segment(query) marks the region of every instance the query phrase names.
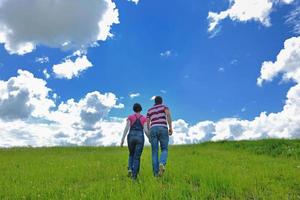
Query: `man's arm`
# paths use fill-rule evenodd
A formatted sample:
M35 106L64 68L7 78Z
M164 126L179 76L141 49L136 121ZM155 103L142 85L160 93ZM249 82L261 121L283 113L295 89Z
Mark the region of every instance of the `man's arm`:
M147 118L147 127L149 131L150 129L150 118Z
M169 126L169 135L172 135L173 131L172 126L172 120L170 111L167 107L165 110L165 112L167 117L167 121Z
M129 129L130 125L130 122L127 118L127 121L123 134L121 141L121 142L120 146L123 147L124 141Z

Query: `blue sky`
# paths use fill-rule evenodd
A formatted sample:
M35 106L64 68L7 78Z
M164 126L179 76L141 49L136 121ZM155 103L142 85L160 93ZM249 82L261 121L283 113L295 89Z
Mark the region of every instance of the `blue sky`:
M264 61L276 61L277 54L283 49L285 40L297 36L292 25L286 22L287 17L298 6L297 2L274 4L269 16L272 25L267 26L254 18L246 21L227 18L219 22L216 35L208 31L209 24L208 13L213 12L218 13L230 8L229 0L200 1L196 0L181 1L177 0L167 1L154 0L148 1L142 0L136 5L125 0L114 2L119 12L119 24L112 25L110 31L114 36L104 41L99 41L99 46L87 48L86 56L94 66L85 70L76 77L69 79L56 77L52 70L53 65L60 63L77 49L72 48L66 51L43 44L38 44L35 50L24 55L10 54L3 43L0 47L0 80L6 81L11 77L17 76L18 69L28 70L34 77L47 80L47 87L51 88L60 97L54 101L58 104L72 98L79 102L88 92L98 91L102 93L112 92L125 107L121 109L111 109L106 118L112 117L123 118L130 114L133 103L138 102L142 104L145 112L152 104L151 97L155 95L161 95L172 112L174 120L182 119L189 124L195 124L201 121L217 121L226 118L234 118L246 120L252 120L262 112L275 113L282 111L289 90L296 82L290 82L282 83L280 76L275 77L274 81L266 83L261 87L256 84ZM50 62L42 63L36 62L36 58L47 56ZM46 79L43 73L44 68L50 73L50 78ZM139 97L132 99L128 96L133 93L140 93Z
M282 6L279 12L272 14L273 27L267 28L254 22L243 24L226 21L222 24L222 32L214 38L209 38L207 14L210 10L217 11L227 6L228 2L208 1L204 2L194 1L157 1L142 1L136 6L124 1L115 2L120 11L120 24L112 28L114 38L101 42L97 48L92 48L88 50L89 59L95 66L73 80L50 79L47 84L56 90L62 101L71 98L79 99L87 92L95 90L114 93L125 98L122 102L126 105L125 110L116 110L115 115L126 117L131 111L131 105L135 102L140 102L145 108L149 108L152 103L149 99L154 95L162 95L171 109L175 118L183 118L192 123L202 120L217 120L229 116L239 116L249 120L263 111L273 112L281 109L289 86L285 84L278 86L276 82L263 88L257 87L256 80L260 72L261 63L265 60L271 60L275 58L285 39L293 35L291 27L284 23L284 16L288 14L292 6ZM30 54L22 56L9 56L2 46L0 53L3 66L1 70L0 78L5 79L16 74L19 68L26 69L39 77L43 77L41 72L45 67L51 69L52 65L58 62L71 52L62 52L58 49L51 49L39 46L36 51ZM42 65L35 62L35 57L48 56L51 62ZM141 93L140 97L130 100L128 94L137 92ZM171 50L171 55L167 57L160 56L160 53ZM220 72L218 68L223 68L225 72ZM246 108L246 112L241 112L242 108ZM165 90L166 94L161 93L160 90Z

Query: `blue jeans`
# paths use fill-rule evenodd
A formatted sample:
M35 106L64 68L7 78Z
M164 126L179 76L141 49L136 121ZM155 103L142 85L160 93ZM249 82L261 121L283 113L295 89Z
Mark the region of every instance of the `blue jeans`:
M144 145L144 135L143 131L141 131L131 130L128 135L127 138L129 153L128 170L132 170L132 177L135 178L136 178L139 172L140 166L140 160L142 153Z
M164 165L166 165L168 154L168 146L169 138L168 131L167 127L159 126L155 126L150 129L150 139L152 150L152 164L154 176L157 176L159 171L159 165L160 163ZM160 161L159 162L158 153L159 144L160 142L161 153L160 157Z

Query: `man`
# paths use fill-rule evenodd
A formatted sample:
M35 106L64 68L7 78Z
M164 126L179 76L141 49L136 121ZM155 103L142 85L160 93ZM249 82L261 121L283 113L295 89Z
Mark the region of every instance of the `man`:
M171 115L168 107L163 104L163 100L161 96L156 96L154 102L155 100L155 105L148 110L147 117L147 121L148 129L150 129L150 141L152 149L152 164L154 176L162 176L165 171L165 167L167 162L168 153L168 149L169 135L171 136L173 132ZM158 150L160 143L161 153L160 160L158 157Z

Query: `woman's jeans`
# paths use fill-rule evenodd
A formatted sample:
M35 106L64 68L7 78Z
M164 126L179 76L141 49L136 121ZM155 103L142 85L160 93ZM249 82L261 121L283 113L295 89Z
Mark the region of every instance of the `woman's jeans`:
M161 126L155 126L150 129L150 139L152 150L152 164L154 176L157 176L159 171L159 165L160 163L164 165L166 165L168 154L168 146L169 138L168 131L167 127ZM161 153L160 157L160 161L159 162L158 153L158 146L160 142Z
M129 133L127 138L129 153L128 170L132 170L132 177L135 178L136 178L140 168L140 160L142 153L144 145L144 135L143 131L131 130Z

